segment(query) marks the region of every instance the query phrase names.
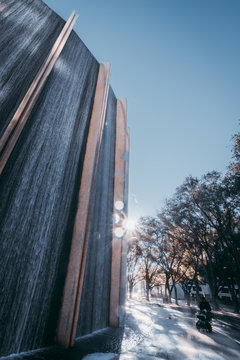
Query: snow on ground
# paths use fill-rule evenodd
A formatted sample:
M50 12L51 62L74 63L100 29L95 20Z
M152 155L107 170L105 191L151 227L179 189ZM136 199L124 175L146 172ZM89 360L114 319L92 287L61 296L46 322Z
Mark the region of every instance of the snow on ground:
M240 360L240 345L228 335L217 321L213 321L213 333L211 334L198 332L195 327L195 317L190 313L184 313L167 305L162 306L145 303L141 303L137 301L129 301L126 308L127 315L120 360L151 360L155 359L182 360Z
M120 357L116 354L112 353L92 353L94 354L90 354L84 357L83 360L112 360L117 359Z
M155 304L136 300L128 300L126 307L126 318L123 338L121 348L121 354L107 353L96 353L85 356L83 360L187 360L240 360L240 342L231 338L231 336L226 332L222 323L216 320L213 321L213 333L200 333L195 327L195 317L186 306L184 312L175 306Z

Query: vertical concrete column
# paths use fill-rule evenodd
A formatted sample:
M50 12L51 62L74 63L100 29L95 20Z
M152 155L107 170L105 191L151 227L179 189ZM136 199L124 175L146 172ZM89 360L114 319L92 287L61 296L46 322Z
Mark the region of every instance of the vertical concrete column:
M117 102L116 129L115 163L114 193L114 218L118 220L113 225L112 255L111 283L110 304L110 326L119 327L121 290L122 285L121 281L122 263L122 246L124 233L124 229L122 228L123 222L126 216L127 202L125 191L126 175L125 167L126 151L126 101L123 99L118 99Z
M128 240L127 236L123 238L122 247L122 254L121 275L121 279L120 300L120 311L119 326L123 326L124 316L124 306L126 297L127 285L127 268L126 264L127 258L128 244ZM126 133L126 145L124 159L125 163L124 182L124 195L125 213L127 217L128 215L128 201L129 179L129 161L130 139L130 130L131 129L127 128Z
M85 267L90 224L90 216L94 186L96 175L105 118L109 86L110 69L111 67L110 63L104 63L100 65L95 95L85 155L78 200L78 206L74 226L71 247L68 269L65 284L57 334L57 339L58 343L66 347L73 346L75 341L79 310L84 276Z

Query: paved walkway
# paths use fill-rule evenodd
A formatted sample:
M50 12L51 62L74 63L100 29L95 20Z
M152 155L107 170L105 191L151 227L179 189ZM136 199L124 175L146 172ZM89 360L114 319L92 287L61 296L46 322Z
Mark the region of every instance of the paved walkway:
M126 323L121 350L120 360L152 360L157 359L180 360L240 360L240 343L237 339L233 339L230 334L226 330L227 326L216 320L213 321L213 334L201 333L195 329L195 315L186 307L181 309L176 306L164 305L155 305L145 304L135 301L129 301L127 309L127 314ZM240 317L237 318L240 326Z
M194 325L195 319L194 315L187 307L183 308L179 308L175 306L156 304L151 304L133 300L126 303L126 315L124 328L118 329L110 328L97 332L92 335L84 337L77 341L75 347L71 349L63 349L57 346L36 352L31 352L9 357L2 358L0 359L23 360L97 360L198 360L240 360L240 335L236 328L231 330L225 321L220 321L214 320L212 334L204 333L200 333L196 330ZM240 330L240 317L236 316L236 321L235 325L238 324Z

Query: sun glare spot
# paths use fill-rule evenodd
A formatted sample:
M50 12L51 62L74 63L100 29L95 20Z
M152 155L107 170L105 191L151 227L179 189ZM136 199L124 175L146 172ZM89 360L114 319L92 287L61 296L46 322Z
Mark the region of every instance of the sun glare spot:
M120 210L118 211L123 210L124 206L124 203L121 201L117 201L116 200L115 205L116 210Z
M118 238L122 238L124 234L124 229L121 227L117 227L114 232L116 237Z
M136 226L136 221L132 219L128 219L130 218L126 219L123 222L123 226L126 230L131 231L135 230Z

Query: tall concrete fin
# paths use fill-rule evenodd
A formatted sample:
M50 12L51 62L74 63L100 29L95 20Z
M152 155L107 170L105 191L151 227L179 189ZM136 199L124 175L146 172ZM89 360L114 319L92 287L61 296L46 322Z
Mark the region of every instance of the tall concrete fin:
M111 67L109 61L100 65L90 125L85 156L84 161L78 200L78 206L74 226L70 255L68 268L65 285L57 335L57 339L58 343L66 347L73 346L75 338L83 283L90 224L90 216L93 192L95 182L97 167L105 118L109 86L110 69Z
M126 101L123 99L117 99L117 106L116 129L115 163L114 193L114 203L113 205L115 218L119 219L113 225L112 254L111 286L110 303L110 326L119 327L120 307L120 298L122 258L122 251L124 231L121 225L126 217L126 211L127 205L125 195L125 177L126 141Z

